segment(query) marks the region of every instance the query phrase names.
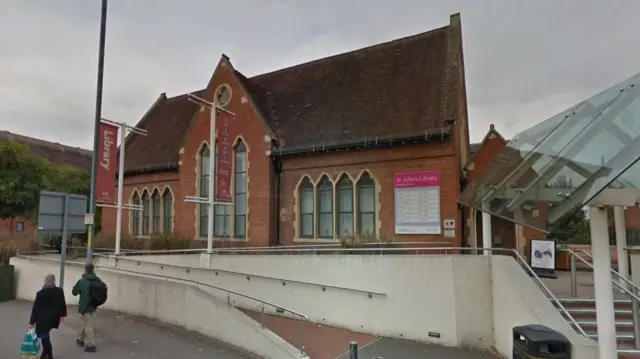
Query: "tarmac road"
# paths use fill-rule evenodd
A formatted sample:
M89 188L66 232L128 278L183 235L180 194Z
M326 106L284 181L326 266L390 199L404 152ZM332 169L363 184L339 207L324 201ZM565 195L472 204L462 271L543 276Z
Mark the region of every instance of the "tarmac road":
M255 357L220 343L183 330L148 322L144 320L101 310L95 315L95 323L98 351L94 353L86 353L76 346L75 340L81 322L75 306L69 306L69 315L63 327L52 332L53 353L55 359L77 359L81 358L108 359L132 358L139 359L246 359ZM27 330L31 303L23 301L0 302L0 359L18 359L20 345Z

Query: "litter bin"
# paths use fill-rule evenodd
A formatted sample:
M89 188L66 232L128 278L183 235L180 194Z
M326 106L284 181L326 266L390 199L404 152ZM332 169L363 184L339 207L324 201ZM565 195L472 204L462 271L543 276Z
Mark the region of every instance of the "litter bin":
M542 358L565 359L571 359L571 344L564 335L548 327L541 325L528 325L513 327L513 359L537 359Z
M0 264L0 302L6 302L14 299L13 291L14 273L14 265L4 265Z

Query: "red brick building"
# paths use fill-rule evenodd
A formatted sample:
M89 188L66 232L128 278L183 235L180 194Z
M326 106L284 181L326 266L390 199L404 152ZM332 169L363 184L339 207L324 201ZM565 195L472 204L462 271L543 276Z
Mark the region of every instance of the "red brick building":
M481 142L472 145L470 159L465 168L467 179L469 183L477 182L485 173L496 156L505 153L508 142L495 128L493 123ZM528 256L529 240L537 238L546 238L546 234L535 229L517 224L509 220L492 215L492 233L491 246L495 248L518 249L522 255ZM468 226L467 236L463 242L465 246L483 248L482 215L480 211L469 207L465 207L465 216L470 219L466 222ZM505 178L506 173L490 173L490 178L482 179L494 185ZM517 161L521 160L520 154L513 154L517 156Z
M448 25L428 32L252 77L246 77L223 55L206 87L195 94L210 101L215 97L219 104L235 114L233 128L235 132L232 190L234 206L215 206L214 234L216 239L225 238L240 245L262 246L304 243L335 242L341 237L366 235L401 240L461 244L463 225L462 211L456 202L462 186L461 172L470 152L460 15L454 14ZM207 206L184 202L184 196L207 196L207 182L214 177L206 169L212 156L208 144L210 111L188 101L186 94L172 97L162 94L136 126L149 130L149 136L130 135L126 141L125 179L125 201L143 205L144 210L123 215L123 229L136 236L146 236L153 232L174 231L193 238L207 238ZM437 171L440 177L439 234L396 234L395 223L394 175L400 172ZM115 231L115 210L103 209L103 232ZM455 225L455 231L442 231L442 223L447 220Z

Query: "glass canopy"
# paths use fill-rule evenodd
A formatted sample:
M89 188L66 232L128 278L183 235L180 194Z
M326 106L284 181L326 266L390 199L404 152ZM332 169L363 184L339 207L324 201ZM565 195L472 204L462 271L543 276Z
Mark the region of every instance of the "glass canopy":
M636 189L640 187L640 165L634 166L640 157L640 73L516 135L486 169L480 179L467 187L458 199L458 203L546 232L551 231L565 214L585 206L604 190L610 188L629 188Z

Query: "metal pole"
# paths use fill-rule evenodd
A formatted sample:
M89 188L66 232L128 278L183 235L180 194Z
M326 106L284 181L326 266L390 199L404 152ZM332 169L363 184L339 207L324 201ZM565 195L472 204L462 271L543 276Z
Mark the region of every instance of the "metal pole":
M62 239L61 247L60 262L59 287L64 289L65 266L66 264L67 242L68 232L69 202L69 196L68 194L64 196L64 201L63 220Z
M632 316L634 331L634 343L636 349L640 349L640 310L638 301L635 298L631 297L632 307ZM638 295L638 291L634 288L630 288L633 294Z
M482 211L482 222L483 244L483 248L485 248L484 255L491 255L492 239L492 217L490 213Z
M207 253L212 253L213 251L214 220L215 184L216 175L215 171L216 165L216 157L217 149L215 136L216 130L216 114L217 110L215 102L211 108L210 121L210 146L209 169L209 191L208 222L207 245Z
M614 209L615 236L617 253L618 272L621 278L618 279L621 288L620 289L621 293L625 292L622 288L628 289L628 284L624 279L629 279L629 268L628 257L625 249L627 245L627 235L625 219L625 209L621 206L615 206Z
M115 255L120 254L121 247L122 213L123 200L124 172L125 149L126 131L126 127L123 123L120 127L120 148L119 161L118 184L117 212L116 221L116 234Z
M92 170L89 205L89 214L93 219L93 223L87 226L87 262L90 263L93 261L93 238L95 234L96 191L97 168L99 145L102 102L103 83L104 61L106 30L107 6L108 0L102 0L99 46L97 86L94 126L94 134L92 164Z
M571 281L571 296L575 298L578 294L577 273L577 267L575 255L569 251L570 259Z
M305 354L305 339L304 328L305 322L306 320L301 318L300 321L300 356L304 356Z
M358 346L357 342L353 341L351 343L350 341L349 354L349 359L358 359Z
M617 342L613 290L613 284L611 272L611 264L607 215L606 209L601 207L591 206L589 208L594 280L596 316L598 341L599 358L617 358Z

